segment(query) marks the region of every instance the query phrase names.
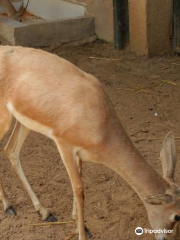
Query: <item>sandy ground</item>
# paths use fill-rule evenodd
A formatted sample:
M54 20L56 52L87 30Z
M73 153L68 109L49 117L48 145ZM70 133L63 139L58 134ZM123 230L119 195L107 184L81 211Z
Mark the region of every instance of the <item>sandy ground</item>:
M61 47L54 49L45 49L55 53L67 59L87 72L91 73L97 77L104 85L112 101L123 124L133 142L142 153L150 164L161 174L161 165L159 159L159 154L162 140L168 131L174 131L176 137L180 137L180 77L180 58L176 56L157 57L152 59L138 58L127 52L122 52L114 51L111 45L98 43L75 47ZM109 240L144 239L149 240L154 239L154 236L148 234L140 236L136 236L134 232L135 228L139 226L143 228L150 228L145 210L141 202L135 192L116 174L103 166L90 163L84 163L83 168L83 177L86 198L85 205L85 217L87 225L93 235L92 240ZM59 221L66 221L71 220L72 202L72 193L70 182L55 145L52 141L36 133L32 133L27 140L24 146L21 156L23 167L28 178L35 191L40 198L43 204L53 212ZM32 227L31 224L37 223L41 222L28 196L5 155L1 152L0 172L3 178L3 183L9 199L17 211L17 217L6 215L2 209L2 204L0 204L0 240L65 240L70 232L74 230L74 224L69 224L60 226L42 227ZM180 181L180 164L177 163L176 179ZM2 150L8 138L9 133L0 144L0 149ZM93 59L89 57L94 57L116 59L120 60ZM179 152L179 140L177 139L176 144ZM77 235L72 240L78 240Z

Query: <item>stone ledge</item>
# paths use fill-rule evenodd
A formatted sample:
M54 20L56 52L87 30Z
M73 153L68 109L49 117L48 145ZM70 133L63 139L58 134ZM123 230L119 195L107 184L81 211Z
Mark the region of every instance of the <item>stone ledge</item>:
M85 16L87 17L82 17L70 19L48 21L40 23L35 23L28 25L29 24L20 23L11 19L3 17L0 20L0 35L12 45L20 45L24 46L35 47L55 45L59 45L65 43L87 39L95 35L94 22L94 17Z

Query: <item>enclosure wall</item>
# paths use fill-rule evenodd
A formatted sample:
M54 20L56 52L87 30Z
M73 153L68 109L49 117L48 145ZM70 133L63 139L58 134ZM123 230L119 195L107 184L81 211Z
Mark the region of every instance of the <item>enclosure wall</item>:
M111 0L65 0L67 1L85 5L87 8L87 14L92 15L95 19L95 28L97 36L101 39L105 40L109 42L113 42L113 1Z
M130 42L131 50L138 55L146 55L151 56L163 54L172 52L172 30L173 26L172 21L172 15L173 13L172 8L173 4L173 0L129 0L130 35Z

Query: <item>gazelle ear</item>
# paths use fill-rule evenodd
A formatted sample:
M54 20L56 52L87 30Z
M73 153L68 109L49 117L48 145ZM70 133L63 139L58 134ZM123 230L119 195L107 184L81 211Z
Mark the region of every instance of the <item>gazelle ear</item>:
M169 132L166 136L163 142L162 147L160 154L160 158L162 163L163 177L164 178L174 182L174 175L176 163L177 158L176 155L176 150L175 145L174 136L172 132Z
M150 196L145 199L147 203L148 202L150 204L154 205L158 205L169 204L173 202L173 197L171 195L167 194L157 194L159 195Z

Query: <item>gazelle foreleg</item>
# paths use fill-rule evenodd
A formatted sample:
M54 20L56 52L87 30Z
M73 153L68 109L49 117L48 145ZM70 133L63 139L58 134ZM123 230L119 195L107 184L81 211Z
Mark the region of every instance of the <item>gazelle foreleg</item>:
M78 216L76 203L75 199L76 199L74 194L73 199L73 206L72 217L75 222L79 221L78 220ZM76 155L76 161L79 173L82 179L82 160L78 157L80 156ZM85 224L85 228L86 236L89 238L93 237L92 236L89 230L86 226ZM84 192L83 190L83 200L85 199Z
M74 199L77 209L77 218L75 219L77 222L79 236L79 240L87 240L86 235L84 221L83 209L84 207L84 198L83 185L81 175L79 172L77 164L77 154L74 150L73 152L73 148L67 144L63 143L60 142L62 141L56 140L56 143L63 162L69 175L73 191Z
M77 209L76 205L75 196L73 196L73 207L72 216L73 220L77 222L77 217L78 219L77 213ZM82 178L82 161L77 155L76 157L76 161L79 173ZM83 197L84 199L84 195L83 193Z
M17 121L15 127L7 144L5 148L5 150L14 168L22 182L30 197L37 212L41 215L42 219L43 220L52 221L56 221L57 219L51 214L49 212L46 208L44 208L35 194L30 185L23 171L20 161L19 155L24 142L29 134L30 130L23 125Z

